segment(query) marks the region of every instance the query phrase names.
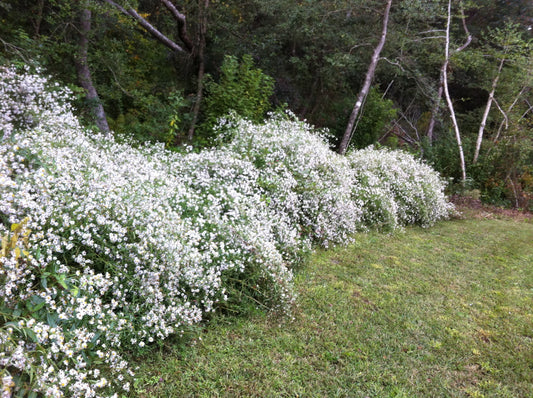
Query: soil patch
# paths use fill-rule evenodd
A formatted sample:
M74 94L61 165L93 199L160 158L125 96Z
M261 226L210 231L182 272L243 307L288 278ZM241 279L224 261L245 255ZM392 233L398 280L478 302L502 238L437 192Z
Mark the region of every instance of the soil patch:
M450 198L451 202L456 206L457 213L456 218L497 219L512 219L518 221L533 222L533 212L510 208L505 208L487 204L481 202L481 200L462 196L455 195Z

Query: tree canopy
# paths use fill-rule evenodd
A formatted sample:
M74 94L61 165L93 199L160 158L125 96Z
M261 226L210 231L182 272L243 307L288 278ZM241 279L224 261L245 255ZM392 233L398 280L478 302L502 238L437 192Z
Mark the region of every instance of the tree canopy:
M314 125L330 129L332 147L337 146L347 127L351 111L364 84L372 55L381 38L386 1L378 0L273 0L268 2L257 0L87 0L80 2L61 0L1 0L0 5L0 63L38 67L72 87L78 96L78 111L85 121L105 129L104 120L113 132L175 145L187 142L202 146L210 142L208 128L221 111L249 112L255 119L269 110L285 106ZM371 78L372 96L361 101L362 109L353 124L353 147L377 144L403 147L426 158L444 174L483 192L487 199L522 206L530 199L533 151L532 137L533 113L532 67L533 7L531 1L470 0L399 0L391 2L388 32ZM267 104L252 105L258 96L246 104L258 108L242 110L243 97L253 98L242 78L228 88L227 60L234 60L234 67L258 72L255 89L271 94ZM463 179L458 150L464 151ZM450 100L445 100L444 76ZM445 46L449 46L449 60L445 60ZM456 117L456 127L452 124L451 108Z

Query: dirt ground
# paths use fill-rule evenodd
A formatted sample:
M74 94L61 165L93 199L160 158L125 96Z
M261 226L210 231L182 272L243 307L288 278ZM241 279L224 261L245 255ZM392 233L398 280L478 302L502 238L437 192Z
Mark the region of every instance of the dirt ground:
M453 196L449 199L456 207L457 212L456 217L459 218L467 218L488 219L492 218L497 219L513 219L517 221L533 222L533 213L517 209L499 207L482 203L480 200L461 196Z

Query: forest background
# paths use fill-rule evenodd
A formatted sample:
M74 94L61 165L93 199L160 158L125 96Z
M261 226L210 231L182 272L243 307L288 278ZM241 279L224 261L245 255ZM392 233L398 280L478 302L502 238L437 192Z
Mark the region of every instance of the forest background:
M268 111L287 108L301 118L330 131L331 146L336 149L346 131L350 115L367 76L373 53L387 27L386 37L368 95L363 96L350 145L358 149L372 144L403 148L422 157L455 183L452 188L497 204L526 208L533 207L533 2L529 0L426 1L414 0L393 1L386 25L383 17L388 14L385 1L363 0L286 1L282 0L187 0L183 1L155 0L123 1L99 0L1 0L0 5L0 63L39 68L70 87L77 95L77 110L87 123L143 141L162 141L177 150L187 144L202 148L217 141L212 132L218 118L232 111L259 123Z

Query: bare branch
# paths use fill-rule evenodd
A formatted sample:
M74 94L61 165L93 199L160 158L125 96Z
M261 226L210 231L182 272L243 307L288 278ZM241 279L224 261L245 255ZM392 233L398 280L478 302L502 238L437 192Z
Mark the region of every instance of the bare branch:
M457 48L455 52L459 52L463 50L470 44L472 40L472 36L469 35L466 42L461 46L462 47Z
M191 51L193 50L194 46L188 35L186 27L186 19L185 15L179 12L179 11L171 1L167 0L161 0L164 5L171 13L178 24L179 34L180 39L182 40L188 50Z
M110 71L113 77L116 84L123 93L128 96L133 98L133 95L127 90L122 86L116 75L114 71L110 66L106 64L107 69Z
M420 42L425 40L438 39L444 39L447 37L445 36L426 36L428 37L424 37L417 39L413 39L409 41L411 42Z
M111 5L117 9L124 14L132 17L144 28L155 38L163 44L172 50L178 52L186 52L183 48L163 34L152 25L144 18L137 13L132 7L127 10L115 2L111 0L99 0L105 2Z
M420 141L420 136L417 128L407 117L403 112L399 111L398 111L400 115L401 118L404 119L411 128L415 133L418 141Z
M533 105L531 105L522 115L519 120L520 121L525 118L528 113L533 110ZM530 105L529 102L528 105Z
M365 46L370 46L370 43L364 43L356 45L355 45L350 48L349 53L349 54L353 53L351 52L357 48Z
M411 137L407 132L397 121L393 121L394 125L392 129L389 130L380 140L382 139L392 130L392 134L402 139L408 143L413 146L417 146L418 144L416 140ZM404 134L399 134L399 132L403 133ZM398 131L395 130L397 129Z
M460 9L462 22L463 28L465 32L467 35L467 39L465 43L460 47L455 52L459 52L463 50L470 44L472 40L472 36L470 33L466 24L466 18L465 16L462 2L460 2Z
M392 65L396 66L402 70L404 73L405 71L405 70L399 62L396 62L392 61L385 57L382 57L378 59L381 60L383 60Z
M496 106L502 115L503 115L506 128L507 129L509 124L508 123L508 117L506 113L501 107L499 103L496 98L493 98L493 101Z
M524 86L509 107L507 109L507 113L511 112L511 111L518 102L518 101L522 95L528 88L527 86ZM495 136L492 141L493 143L497 142L499 138L504 125L505 125L506 129L508 128L508 125L504 119L500 124L499 128ZM492 148L493 147L489 148L489 153ZM524 115L527 114L528 110ZM533 106L532 108L529 109L533 109Z
M179 21L183 24L185 24L186 20L186 18L184 14L180 13L173 3L168 0L160 0L171 13L173 16L175 20Z
M382 99L384 99L389 90L392 86L394 82L394 80L392 80L388 85L382 96Z
M438 32L444 33L447 31L444 29L432 29L434 30L430 30L419 32L419 34L433 33Z
M31 62L30 59L25 56L23 52L25 51L25 50L4 40L0 37L0 41L3 44L6 51L12 51L16 53L23 59L25 63L29 64Z

